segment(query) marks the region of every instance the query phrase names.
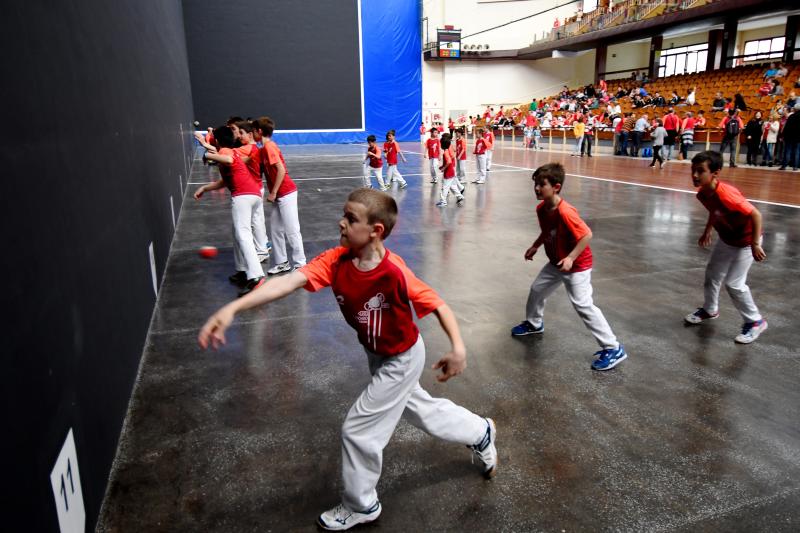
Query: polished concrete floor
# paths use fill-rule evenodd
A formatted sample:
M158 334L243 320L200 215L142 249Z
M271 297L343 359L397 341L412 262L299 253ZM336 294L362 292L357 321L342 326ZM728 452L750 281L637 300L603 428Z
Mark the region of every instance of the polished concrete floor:
M468 187L466 206L439 208L417 143L404 143L410 162L400 165L411 187L393 193L400 206L400 221L387 244L444 297L457 314L468 351L469 366L462 376L440 385L427 370L422 386L497 421L500 465L496 479L484 481L465 447L437 441L402 421L386 449L384 471L378 489L385 510L377 523L361 528L388 531L800 531L800 208L757 202L764 216L766 262L751 267L749 284L770 328L751 346L733 344L741 322L726 293L721 296L721 319L698 327L685 327L681 317L702 304L703 273L709 252L696 246L707 213L691 193L595 179L598 167L627 181L638 172L654 183L644 160L604 157L582 160L551 152L530 153L500 144L488 184ZM197 202L190 198L195 185L188 189L98 530L103 531L314 531L316 514L338 503L341 488L339 430L346 412L369 378L364 355L328 290L315 295L301 291L269 306L240 315L220 352L201 352L195 341L198 329L209 314L236 295L226 277L233 271L228 194L216 194ZM563 193L593 229L594 297L631 357L607 374L589 370L596 346L560 288L547 303L545 335L512 339L508 330L522 319L528 287L544 263L544 253L527 263L522 254L538 234L530 168L552 160L564 161L570 173ZM300 217L307 255L311 257L337 243L337 223L346 194L360 184L362 146L289 146L284 149L288 168L300 188ZM420 322L431 365L449 346L434 317ZM689 166L677 163L665 171L690 191ZM197 257L200 245L216 245L222 253L212 261ZM205 183L213 171L197 163L191 181ZM764 180L758 170L737 169L735 174Z

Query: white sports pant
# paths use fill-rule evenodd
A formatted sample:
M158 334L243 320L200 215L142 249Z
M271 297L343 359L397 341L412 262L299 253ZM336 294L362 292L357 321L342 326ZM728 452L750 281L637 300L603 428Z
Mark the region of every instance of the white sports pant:
M231 207L233 230L234 254L235 270L240 271L245 271L249 279L265 276L257 254L254 238L253 227L260 205L263 215L263 202L261 196L249 195L232 196Z
M478 175L475 181L479 183L483 183L486 179L487 161L487 157L486 153L482 154L477 154L476 157Z
M458 159L456 161L456 176L458 177L459 181L463 181L466 175L465 167L466 163L466 160Z
M252 228L254 239L254 243L258 256L264 256L269 255L269 251L267 247L269 240L267 235L263 199L263 188L261 200L256 208L252 222Z
M372 187L371 178L374 177L376 178L379 185L382 189L384 187L383 172L382 167L377 167L368 166L367 172L364 177L364 187Z
M487 149L486 152L486 169L487 171L491 169L493 152L493 149Z
M461 189L459 185L458 181L455 177L447 178L443 177L440 195L441 201L445 203L447 202L447 198L451 190L455 194L456 198L462 198Z
M270 228L273 245L273 256L275 265L281 264L288 261L286 246L287 240L291 249L292 255L292 266L299 267L306 264L306 260L300 228L297 203L298 195L297 190L276 199L272 210Z
M573 153L576 155L580 155L582 145L584 140L584 136L582 135L575 139L576 143L575 148Z
M432 180L437 181L438 177L437 172L440 160L438 159L430 158L429 161L430 172Z
M382 469L382 452L391 437L400 418L404 416L409 423L435 437L464 445L474 445L484 437L487 427L487 420L445 399L433 398L419 385L418 381L425 367L425 347L421 337L409 350L396 356L384 357L366 350L372 380L350 409L342 426L342 472L344 484L343 503L350 510L358 511L370 508L378 500L376 488Z
M531 285L526 307L527 320L536 327L541 327L546 299L557 287L560 282L564 284L569 298L576 311L595 338L601 348L616 348L620 345L600 309L593 305L591 279L591 269L582 272L570 273L561 272L556 266L548 262Z
M394 180L398 181L400 185L404 185L407 183L399 172L396 164L387 165L387 173L386 177L385 184L390 185Z
M704 293L705 299L703 308L710 314L718 312L720 287L723 283L735 306L742 316L745 322L754 322L763 318L754 302L749 288L746 283L747 274L754 260L749 246L741 247L730 246L719 239L714 247L705 272Z

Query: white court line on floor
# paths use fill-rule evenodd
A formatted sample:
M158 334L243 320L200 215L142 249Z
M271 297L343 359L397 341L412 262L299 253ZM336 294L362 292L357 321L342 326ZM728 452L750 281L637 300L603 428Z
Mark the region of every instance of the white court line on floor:
M630 182L606 178L570 173L566 175L587 179L621 184L669 191L695 195L696 191L647 184ZM749 202L800 209L800 205L788 204L748 198ZM499 164L493 162L492 165L500 167L531 171L535 171L535 168L530 168Z

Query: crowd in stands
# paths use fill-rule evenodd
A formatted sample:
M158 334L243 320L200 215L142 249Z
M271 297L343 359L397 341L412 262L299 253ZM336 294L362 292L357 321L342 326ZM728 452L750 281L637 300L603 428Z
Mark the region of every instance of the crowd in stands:
M698 102L697 87L691 86L683 95L674 90L663 95L658 90L651 94L648 89L649 80L637 73L629 79L615 82L616 89L610 90L605 81L574 89L564 86L559 93L549 98L533 99L530 103L508 108L487 106L481 115L465 117L457 123L448 124L451 130L465 126L470 130L475 126L488 127L499 130L522 128L526 147L540 147L541 130L556 128L572 131L576 139L575 155L591 155L591 138L595 131L614 131L614 154L637 157L644 141L661 126L665 131L662 154L668 162L674 151L678 158L686 158L693 144L696 130L719 129L722 136L720 151L730 151L730 164L734 167L738 141L742 142L742 150L747 149L747 165L759 164L771 166L779 162L783 168L790 164L794 168L800 166L800 133L795 125L800 121L800 100L792 89L787 96L781 91L774 91L788 75L789 69L783 64L772 64L764 73L763 79L768 80L772 88L769 93L753 92L755 109L747 104L745 94L739 93L729 97L718 91L711 102L706 94L705 102L711 104L711 112L718 118L707 119ZM793 86L800 89L800 77Z

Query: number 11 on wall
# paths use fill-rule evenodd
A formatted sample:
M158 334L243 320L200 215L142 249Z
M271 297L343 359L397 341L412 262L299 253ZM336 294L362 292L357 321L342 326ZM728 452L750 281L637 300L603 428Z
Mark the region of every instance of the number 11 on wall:
M85 512L81 487L76 449L72 429L70 429L50 476L61 533L83 533L85 529Z

